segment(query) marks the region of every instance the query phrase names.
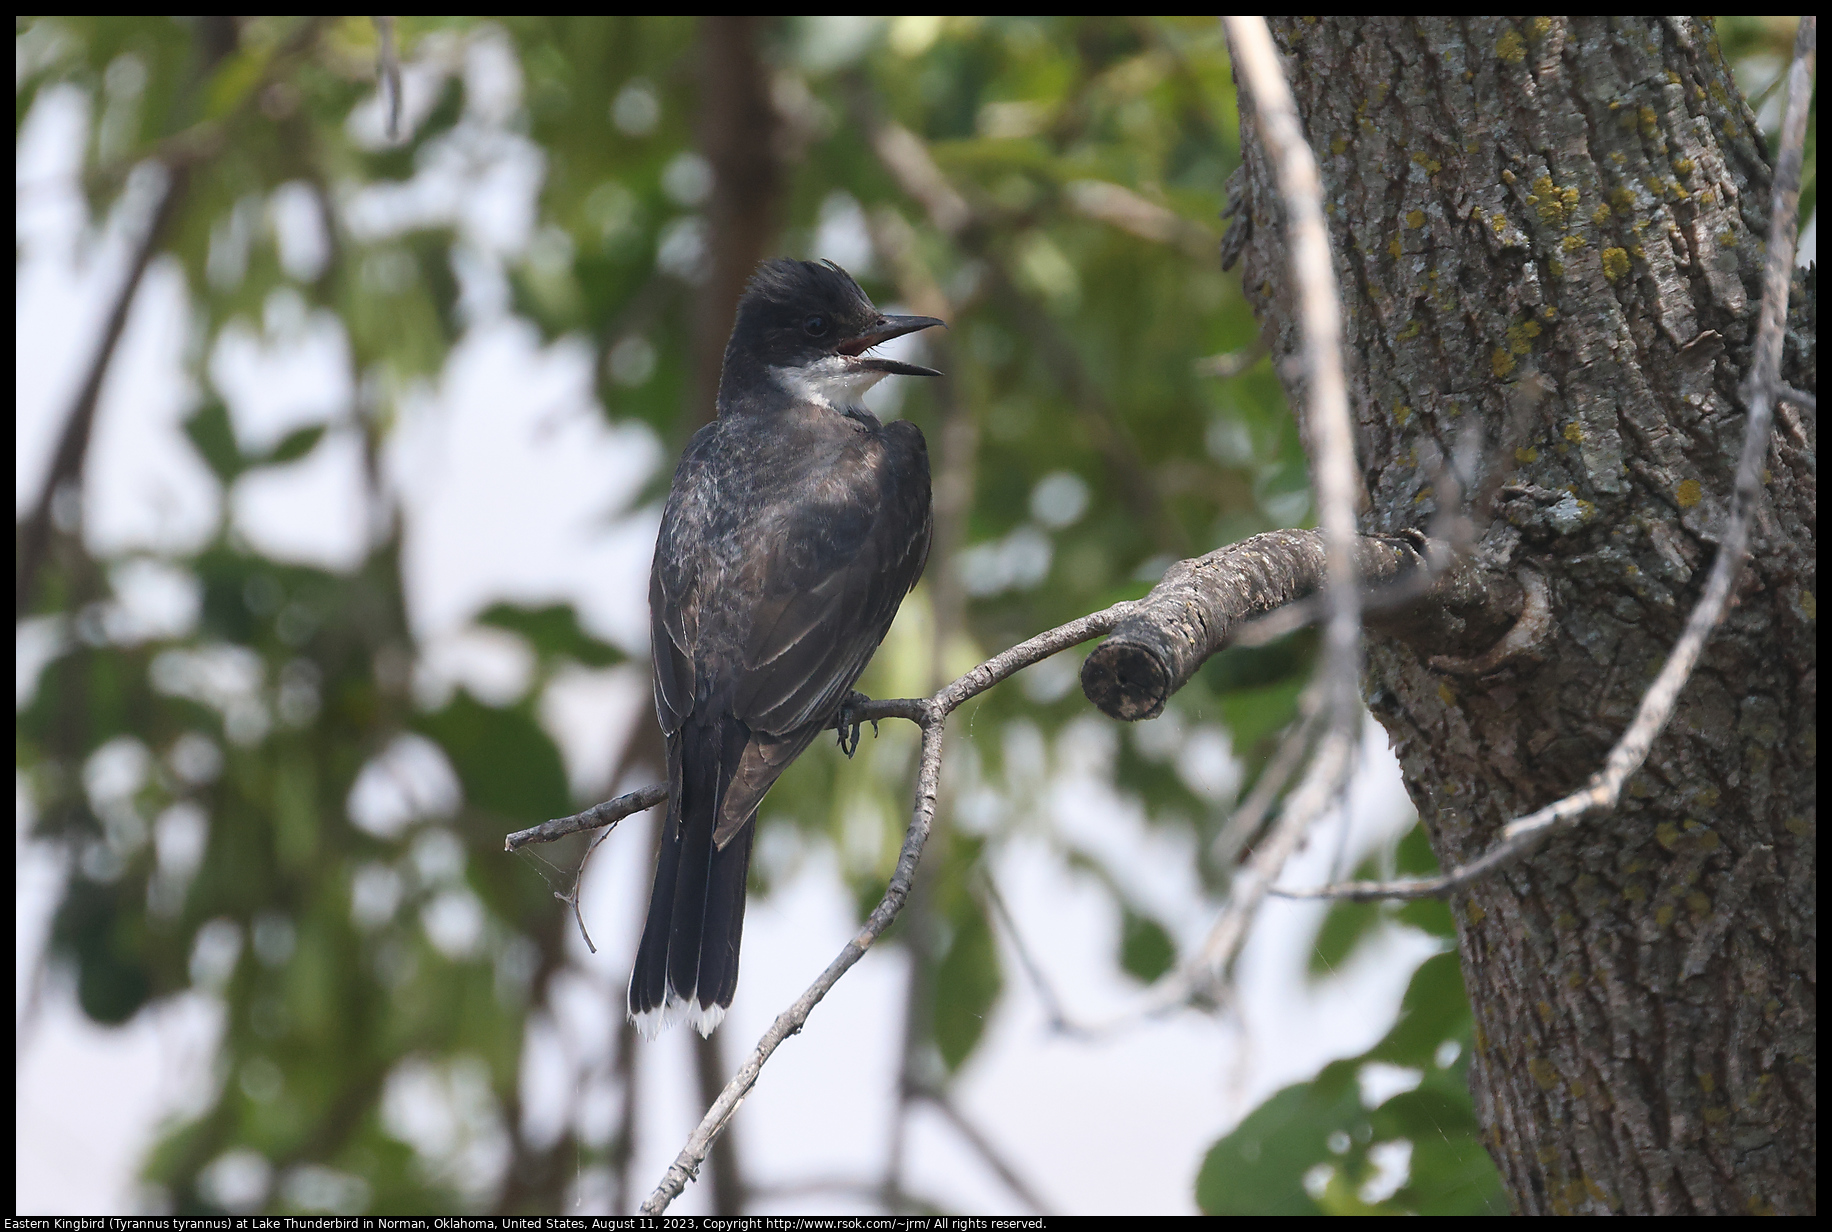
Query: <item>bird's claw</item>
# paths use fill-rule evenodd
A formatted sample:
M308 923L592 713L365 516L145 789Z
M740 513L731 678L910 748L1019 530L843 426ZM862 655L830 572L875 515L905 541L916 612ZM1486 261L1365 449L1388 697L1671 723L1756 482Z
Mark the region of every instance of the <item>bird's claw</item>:
M839 748L850 760L859 749L863 722L869 721L873 727L874 737L878 735L879 728L877 719L859 720L852 718L855 704L871 700L862 694L853 691L842 705L836 718L836 725Z

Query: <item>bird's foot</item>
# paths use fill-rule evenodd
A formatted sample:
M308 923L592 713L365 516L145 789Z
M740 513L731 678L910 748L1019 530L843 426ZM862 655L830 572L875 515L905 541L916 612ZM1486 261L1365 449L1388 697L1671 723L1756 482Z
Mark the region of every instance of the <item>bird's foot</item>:
M859 747L863 722L869 721L873 728L875 738L878 734L878 723L877 719L863 720L853 718L855 707L872 699L854 690L838 710L835 724L838 735L838 743L841 750L849 759L855 755Z

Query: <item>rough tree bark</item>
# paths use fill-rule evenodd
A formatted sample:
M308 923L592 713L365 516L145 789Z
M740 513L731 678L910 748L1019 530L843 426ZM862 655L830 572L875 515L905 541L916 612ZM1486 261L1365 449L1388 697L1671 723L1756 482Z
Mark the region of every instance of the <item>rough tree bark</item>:
M1422 455L1446 454L1471 422L1481 426L1489 469L1512 468L1470 568L1518 611L1523 570L1546 580L1554 619L1539 646L1476 678L1432 667L1433 655L1481 661L1503 612L1472 610L1422 638L1372 638L1363 692L1396 746L1413 799L1445 867L1479 855L1506 822L1577 787L1597 768L1678 634L1714 553L1743 432L1742 385L1753 341L1771 173L1758 130L1707 25L1683 18L1351 18L1274 20L1308 138L1320 158L1341 285L1368 534L1423 528L1436 503ZM1491 1150L1520 1212L1810 1213L1816 1209L1815 616L1815 423L1808 407L1777 429L1747 572L1676 713L1621 806L1454 899L1462 963L1478 1026L1472 1084ZM1237 259L1282 373L1297 347L1276 189L1242 102L1245 164L1230 193L1236 221L1223 250ZM1816 389L1814 282L1796 279L1783 376L1793 387Z

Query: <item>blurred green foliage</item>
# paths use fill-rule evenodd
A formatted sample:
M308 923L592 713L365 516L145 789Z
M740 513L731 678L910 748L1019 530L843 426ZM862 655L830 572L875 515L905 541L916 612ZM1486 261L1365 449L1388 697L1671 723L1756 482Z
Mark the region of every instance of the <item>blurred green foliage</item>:
M1507 1201L1473 1113L1467 1072L1474 1031L1455 953L1444 953L1426 961L1411 979L1397 1022L1381 1042L1360 1056L1331 1063L1313 1080L1276 1093L1210 1150L1197 1180L1197 1201L1211 1215L1399 1214L1450 1215L1507 1214ZM1382 1067L1404 1088L1369 1102L1368 1067Z
M503 833L573 809L560 751L539 718L540 687L562 666L622 661L569 607L493 605L474 619L524 641L541 666L522 698L494 705L461 691L431 712L418 707L398 529L347 575L268 560L224 525L201 551L168 560L201 588L196 628L148 640L109 632L115 566L65 541L44 574L30 615L63 638L18 716L16 753L38 840L67 853L70 871L51 941L91 1018L118 1024L152 1000L203 989L225 1006L216 1091L206 1110L166 1132L144 1171L163 1203L183 1214L220 1209L224 1163L257 1154L273 1175L242 1208L279 1212L557 1211L573 1178L629 1149L568 1127L556 1142L525 1142L518 1112L524 1025L565 963L569 919L535 862L502 855ZM908 389L900 405L969 496L954 559L937 559L860 687L877 696L911 695L1018 639L1148 588L1167 562L1310 516L1304 458L1249 309L1215 256L1225 179L1238 162L1234 91L1217 26L1211 18L784 18L763 40L785 177L777 252L842 258L881 304L939 292L951 330L930 344L947 384ZM96 222L128 208L154 158L182 168L179 209L162 247L181 267L194 311L188 439L219 485L312 456L327 433L306 426L259 453L240 445L207 360L231 325L256 332L278 296L339 321L369 460L386 446L402 398L440 370L465 327L462 230L452 201L384 225L352 222L352 202L413 185L469 142L520 142L538 156L540 184L530 242L507 265L511 309L548 337L584 340L607 417L647 424L674 450L689 432L697 289L707 247L706 164L694 153L700 28L692 17L400 18L402 61L428 95L394 143L376 132L377 30L368 18L17 18L16 132L50 91L75 91L88 115L81 183ZM1499 1192L1468 1111L1468 1014L1451 956L1420 969L1399 1023L1380 1046L1276 1097L1211 1152L1196 1192L1210 1211L1490 1210ZM927 1047L950 1074L970 1057L1009 978L977 873L1005 837L1040 824L1041 794L1009 777L1008 749L1092 720L1070 673L1037 669L975 702L955 722L949 773L1002 792L999 809L944 819L926 857L935 933ZM1203 851L1293 718L1314 638L1218 655L1157 723L1119 732L1114 784ZM907 817L915 739L893 723L854 760L812 751L772 791L761 820L805 850L834 847L864 914L883 892ZM390 1130L384 1092L404 1080L438 1083L480 1108L474 1135L508 1142L495 1169L417 1154ZM462 801L420 803L395 826L357 825L348 804L364 770L418 738L449 760ZM1128 903L1093 854L1066 856L1120 901L1117 967L1147 981L1177 957L1149 903ZM911 195L873 140L888 124L908 131L968 214L952 227ZM1337 966L1383 915L1448 936L1434 903L1394 911L1337 907L1319 938L1319 966ZM1206 729L1225 735L1246 781L1224 792L1179 768L1178 749ZM484 44L504 50L520 76L506 116L471 95L465 57ZM1412 1142L1410 1179L1380 1203L1361 1200L1371 1142ZM283 196L309 204L326 236L321 260L291 256L269 210ZM1365 1109L1353 1075L1372 1060L1421 1070L1418 1088ZM1731 19L1724 44L1752 57L1777 45L1777 27ZM1203 865L1203 882L1220 893L1232 870ZM1244 355L1224 380L1202 361ZM1303 1182L1327 1164L1321 1199ZM951 425L971 448L947 453Z

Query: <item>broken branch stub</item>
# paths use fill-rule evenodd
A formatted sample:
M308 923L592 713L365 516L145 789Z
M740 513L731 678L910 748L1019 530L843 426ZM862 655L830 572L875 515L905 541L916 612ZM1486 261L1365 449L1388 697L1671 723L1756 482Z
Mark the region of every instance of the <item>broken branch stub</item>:
M1132 722L1153 718L1210 656L1227 646L1244 623L1318 592L1325 577L1324 537L1316 529L1262 533L1199 558L1175 563L1148 596L1085 661L1080 678L1087 699L1111 717ZM1427 565L1415 542L1401 537L1361 536L1355 542L1356 568L1363 585L1372 591Z

